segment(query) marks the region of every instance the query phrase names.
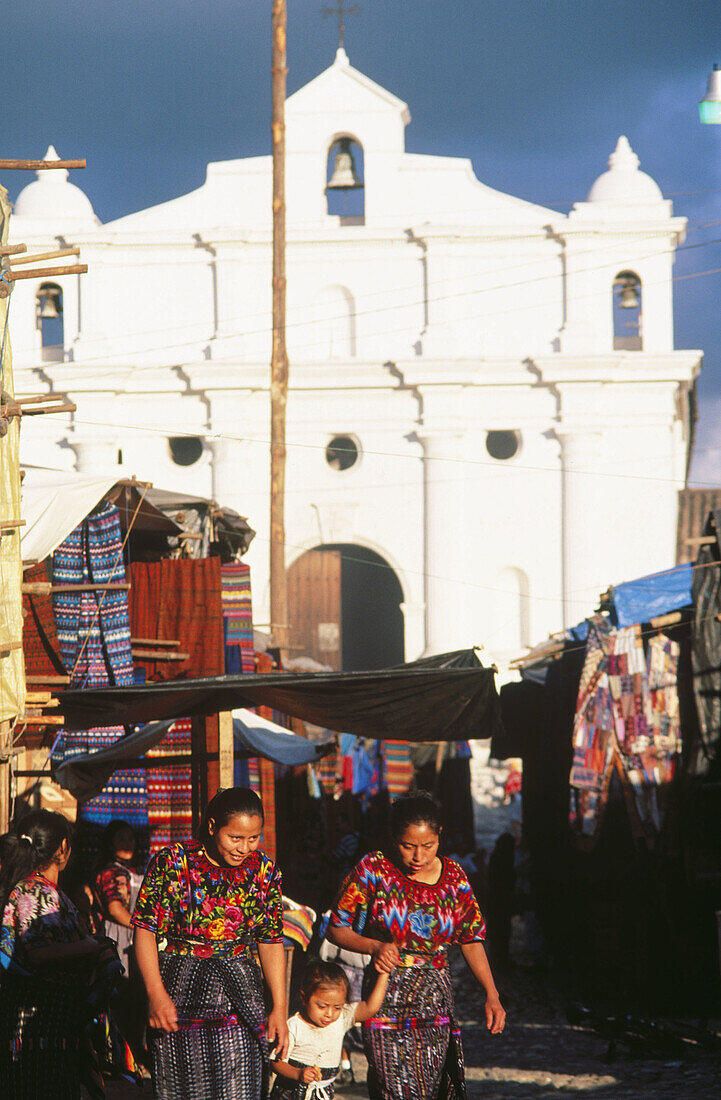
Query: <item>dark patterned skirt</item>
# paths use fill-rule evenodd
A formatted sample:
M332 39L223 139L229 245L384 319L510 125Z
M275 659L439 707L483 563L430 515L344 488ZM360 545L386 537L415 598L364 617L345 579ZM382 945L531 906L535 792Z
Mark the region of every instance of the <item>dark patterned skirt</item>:
M272 1089L270 1100L333 1100L335 1094L334 1081L339 1071L339 1067L333 1068L322 1068L321 1072L324 1083L320 1082L312 1086L304 1083L294 1082L282 1077L277 1076ZM291 1058L287 1062L292 1066L301 1068L303 1064Z
M81 1090L81 1071L84 1067L84 1011L86 990L81 982L52 983L32 977L24 977L11 971L4 971L0 980L0 1096L5 1100L78 1100Z
M380 1015L363 1025L364 1047L368 1062L368 1089L371 1100L466 1100L463 1057L459 1030L456 1023L452 985L448 967L415 966L395 969L390 976L386 997ZM372 976L369 969L367 981L375 982L375 971Z
M159 956L161 979L178 1012L179 1030L172 1033L157 1031L151 1033L152 1072L155 1095L159 1100L261 1100L267 1095L269 1075L262 979L257 965L248 958L198 958L161 952Z

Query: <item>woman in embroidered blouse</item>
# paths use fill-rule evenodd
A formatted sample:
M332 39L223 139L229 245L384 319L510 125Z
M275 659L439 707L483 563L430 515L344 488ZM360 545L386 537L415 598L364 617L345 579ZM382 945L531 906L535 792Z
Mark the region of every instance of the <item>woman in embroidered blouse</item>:
M210 801L201 827L199 843L173 845L160 851L149 864L132 919L136 959L148 993L150 1027L156 1031L152 1046L154 1095L163 1100L210 1100L221 1095L226 1100L262 1100L269 1077L268 1044L275 1042L280 1057L285 1057L288 1044L280 871L259 848L264 817L261 800L246 788L232 788L219 793ZM255 948L274 1004L266 1025L262 980L252 953Z
M58 878L70 856L70 825L61 814L42 810L29 813L0 840L0 913L3 917L0 932L0 966L2 970L2 995L0 999L0 1095L4 1097L26 1097L70 1100L80 1096L85 1001L91 972L98 959L103 945L86 934L79 912L58 886Z
M439 1095L459 1100L466 1096L460 1033L455 1023L453 994L446 958L447 946L459 945L469 968L486 993L485 1012L487 1027L494 1035L503 1031L505 1016L483 947L485 925L465 872L456 862L438 855L441 828L439 810L431 796L421 792L395 800L391 812L391 839L388 854L378 851L364 857L344 882L326 935L342 948L371 955L375 970L391 974L381 1015L364 1023L364 1044L369 1065L368 1084L371 1100L432 1100Z

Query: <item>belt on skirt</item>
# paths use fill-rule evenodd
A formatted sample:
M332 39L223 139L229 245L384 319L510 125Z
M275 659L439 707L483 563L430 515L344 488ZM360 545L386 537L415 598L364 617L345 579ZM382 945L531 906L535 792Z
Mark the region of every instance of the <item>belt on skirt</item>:
M415 952L400 952L400 960L397 967L404 969L416 968L441 970L446 968L447 964L447 957L445 949L434 952L423 953Z
M454 1026L454 1022L451 1017L442 1015L432 1016L394 1017L385 1017L377 1016L365 1021L363 1027L372 1030L412 1030L423 1027L439 1027ZM402 969L415 969L439 970L447 968L447 957L445 949L433 953L401 952L398 967Z

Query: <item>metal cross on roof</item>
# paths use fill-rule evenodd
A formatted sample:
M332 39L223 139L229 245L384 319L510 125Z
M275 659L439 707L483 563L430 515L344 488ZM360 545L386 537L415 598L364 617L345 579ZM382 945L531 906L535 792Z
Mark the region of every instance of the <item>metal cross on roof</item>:
M328 16L337 15L338 19L339 39L339 48L344 49L345 16L352 15L357 15L361 10L357 3L347 7L342 0L338 0L337 6L332 8L325 7L321 10L324 17Z

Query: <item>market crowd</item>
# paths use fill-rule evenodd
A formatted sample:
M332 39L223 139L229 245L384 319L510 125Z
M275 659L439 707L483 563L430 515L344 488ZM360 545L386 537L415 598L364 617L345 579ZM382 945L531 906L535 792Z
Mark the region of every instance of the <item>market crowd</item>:
M301 978L296 1012L288 1018L281 870L262 850L263 805L253 790L237 787L218 792L207 806L196 842L173 844L154 854L142 876L135 865L137 839L125 821L108 825L92 875L80 881L72 873L72 832L64 816L45 810L26 813L0 840L0 1094L4 1098L79 1098L82 1089L101 1099L106 1076L151 1077L155 1096L164 1100L266 1100L272 1085L272 1100L330 1100L343 1080L348 1034L360 1031L368 1065L368 1090L371 1100L465 1098L463 1055L447 958L448 947L457 944L479 985L479 1012L493 1035L503 1031L505 1016L484 948L485 924L468 877L458 862L443 854L439 805L423 791L404 795L391 805L388 838L382 849L364 854L339 885L335 905L325 919L319 958L309 958Z

